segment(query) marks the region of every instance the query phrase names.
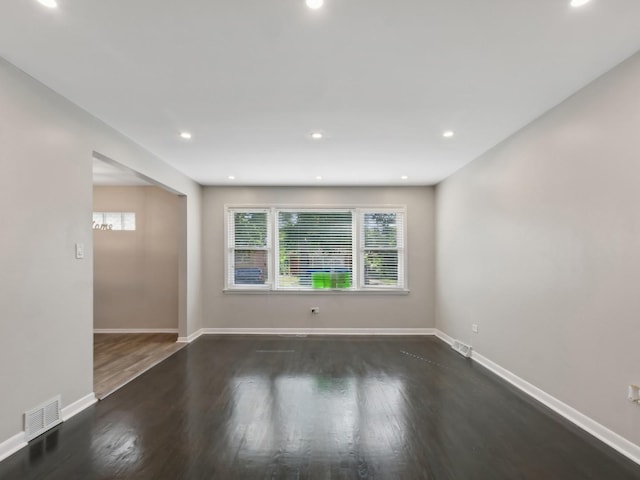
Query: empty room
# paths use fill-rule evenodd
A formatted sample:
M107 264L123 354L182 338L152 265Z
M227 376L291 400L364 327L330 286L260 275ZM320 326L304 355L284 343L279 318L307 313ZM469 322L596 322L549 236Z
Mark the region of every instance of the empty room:
M640 479L640 54L640 3L635 0L397 0L208 0L111 2L92 0L8 0L0 6L0 181L2 230L0 238L0 479L471 479Z

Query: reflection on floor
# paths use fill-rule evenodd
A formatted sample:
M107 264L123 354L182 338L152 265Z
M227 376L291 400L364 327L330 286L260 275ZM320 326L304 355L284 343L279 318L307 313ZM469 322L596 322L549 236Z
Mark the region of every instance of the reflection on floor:
M130 334L94 334L94 391L98 399L102 399L182 348L186 345L176 343L177 335L170 333L142 334Z
M227 337L203 336L123 388L31 442L28 446L0 463L0 479L41 480L96 479L181 480L325 479L426 480L640 480L640 466L598 441L434 337Z

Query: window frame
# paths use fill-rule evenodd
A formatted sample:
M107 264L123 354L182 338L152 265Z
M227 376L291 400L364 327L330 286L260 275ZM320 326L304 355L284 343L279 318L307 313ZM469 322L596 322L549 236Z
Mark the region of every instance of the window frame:
M356 272L354 266L357 262L356 255L357 241L355 224L357 223L353 209L329 207L324 208L310 207L272 207L273 215L273 230L274 242L273 249L274 259L280 255L279 216L280 212L289 213L351 213L351 250L352 274L351 287L347 288L322 289L322 290L339 291L347 291L354 290L354 285L356 285ZM274 271L274 275L273 290L280 291L318 291L321 289L317 289L302 287L284 287L279 285L280 271L280 262L275 260Z
M272 285L273 273L272 269L273 241L272 208L255 207L225 208L225 222L224 226L225 238L225 281L226 289L243 290L272 290ZM235 221L233 224L233 230L230 229L232 215L237 213L266 213L266 243L265 247L248 247L236 248L235 243ZM267 251L267 275L264 284L235 284L235 250ZM234 241L232 245L231 238L232 233Z
M290 293L311 294L344 293L393 293L405 294L409 292L408 284L407 253L407 205L368 205L364 206L344 205L270 205L224 204L224 223L223 227L225 247L223 292L234 293ZM332 288L322 289L306 287L282 287L278 285L280 269L279 260L279 212L351 212L352 222L352 262L351 271L352 279L350 288ZM368 213L399 213L402 217L402 228L397 232L398 246L398 285L364 285L364 257L366 249L364 247L364 216ZM264 284L235 284L233 272L234 248L231 243L230 219L232 214L243 212L267 212L267 248L267 277Z
M358 208L357 211L358 218L357 223L359 229L358 236L358 256L359 278L361 282L360 289L381 291L388 290L404 290L407 284L406 259L407 225L406 218L406 207L401 209L397 208ZM396 240L397 247L393 248L367 248L366 245L364 227L364 218L366 214L374 214L372 213L393 214L402 216L401 225L401 231L397 231ZM397 285L365 285L365 253L370 250L397 251L398 257L398 278Z

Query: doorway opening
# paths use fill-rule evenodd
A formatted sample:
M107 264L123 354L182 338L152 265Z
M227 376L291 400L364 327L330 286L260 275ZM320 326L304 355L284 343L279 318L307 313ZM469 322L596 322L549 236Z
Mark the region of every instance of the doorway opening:
M186 260L186 197L149 178L95 152L93 162L93 213L94 345L94 391L98 399L102 399L176 352L186 344L177 341L185 315L180 311L185 303L182 297L186 283L183 264Z

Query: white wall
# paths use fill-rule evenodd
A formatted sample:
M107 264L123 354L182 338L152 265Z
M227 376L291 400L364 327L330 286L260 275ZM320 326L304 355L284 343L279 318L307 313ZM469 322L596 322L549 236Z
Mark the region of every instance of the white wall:
M204 236L204 327L212 328L429 328L434 326L434 213L434 189L429 187L406 188L312 188L206 187L204 191L203 230ZM304 293L238 294L224 293L224 204L307 205L407 205L408 245L409 295L383 295L338 293L332 294L314 292ZM311 306L320 307L320 315L310 315Z
M626 400L627 384L640 382L640 70L640 54L636 55L446 180L437 190L437 326L451 336L469 342L479 353L635 443L640 445L640 408ZM471 323L479 324L479 334L472 334Z
M3 386L0 398L0 443L23 430L22 415L24 411L57 394L62 394L63 408L89 394L93 391L92 308L92 153L96 151L136 170L186 195L188 216L188 287L186 303L188 307L183 335L201 328L200 255L200 187L126 138L4 61L0 59L0 214L3 232L0 237L0 377ZM74 242L83 242L86 248L84 261L74 259Z
M103 212L132 212L136 214L136 231L115 231L95 229L93 233L94 273L94 329L178 329L178 273L180 220L179 197L161 188L152 186L98 186L93 188L93 210Z

